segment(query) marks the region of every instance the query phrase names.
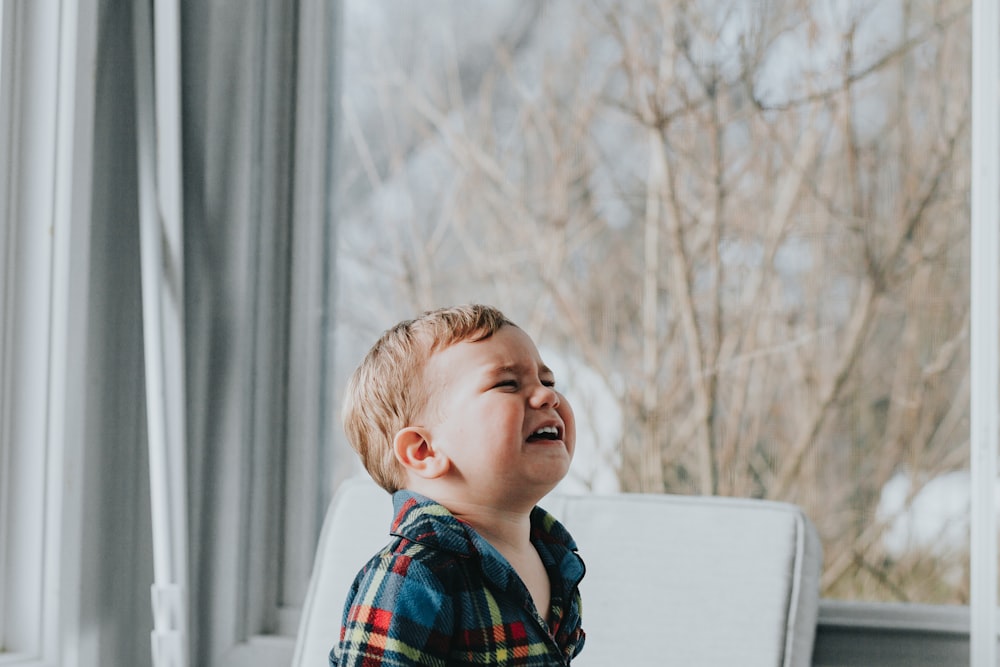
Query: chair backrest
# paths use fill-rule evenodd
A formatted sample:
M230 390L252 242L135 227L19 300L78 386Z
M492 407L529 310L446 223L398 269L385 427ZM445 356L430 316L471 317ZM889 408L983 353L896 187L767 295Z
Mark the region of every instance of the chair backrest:
M635 494L551 496L540 503L566 525L578 544L588 570L581 588L586 645L573 667L617 665L708 667L804 667L810 664L818 610L818 590L822 553L814 527L796 505L758 500ZM343 606L351 581L367 559L387 542L392 509L389 495L366 479L345 482L332 502L324 524L300 626L292 667L326 666L328 653L338 638Z

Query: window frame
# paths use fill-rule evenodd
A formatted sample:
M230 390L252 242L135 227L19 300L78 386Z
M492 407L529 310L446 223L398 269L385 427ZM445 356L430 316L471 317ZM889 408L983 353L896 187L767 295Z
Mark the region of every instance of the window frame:
M997 574L998 539L997 529L998 419L998 368L1000 361L998 350L998 242L999 207L995 188L1000 172L1000 140L998 136L997 117L1000 106L996 80L1000 72L1000 52L997 45L1000 28L996 3L989 0L973 0L972 4L971 183L970 367L971 399L969 444L970 448L971 503L970 514L970 659L974 667L995 665L998 653Z
M96 44L96 0L61 0L39 3L28 0L5 0L0 31L0 199L5 205L0 210L0 351L0 475L4 475L0 501L0 581L0 606L0 665L78 665L83 657L71 640L79 635L82 484L68 483L79 466L83 437L84 347L80 332L86 323L91 149L94 76L91 67Z

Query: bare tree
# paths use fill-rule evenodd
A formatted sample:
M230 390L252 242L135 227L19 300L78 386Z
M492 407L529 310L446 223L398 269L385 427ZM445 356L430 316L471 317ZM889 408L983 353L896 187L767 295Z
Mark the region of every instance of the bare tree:
M624 490L750 496L793 501L803 506L819 527L826 549L825 593L836 596L954 602L965 595L961 585L925 585L928 573L946 569L920 553L895 562L880 546L886 522L875 513L881 490L894 474L910 474L915 482L967 465L968 263L968 7L966 1L908 2L894 15L877 2L836 15L829 4L795 0L755 3L691 0L687 2L593 2L579 15L576 3L550 3L538 18L537 36L558 25L559 41L498 44L494 58L456 95L455 64L441 66L442 83L429 87L400 63L388 64L380 79L393 103L382 111L421 143L404 147L379 170L367 156L370 140L360 124L354 125L352 158L372 188L348 216L368 231L352 241L359 256L377 249L388 264L389 288L408 308L475 299L495 302L598 373L624 416L619 441L605 444ZM387 196L406 199L405 213L391 226L373 202Z

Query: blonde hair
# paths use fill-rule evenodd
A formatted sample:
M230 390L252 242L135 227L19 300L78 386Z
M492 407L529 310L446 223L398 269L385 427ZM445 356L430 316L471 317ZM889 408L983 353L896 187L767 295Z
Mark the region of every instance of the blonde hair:
M383 333L351 376L346 387L342 414L344 429L353 448L358 452L365 467L376 482L390 493L402 488L405 482L404 472L393 451L393 439L398 431L411 425L427 404L428 396L421 382L424 366L433 353L459 342L484 340L506 325L517 326L498 310L490 306L472 304L428 311L413 319L403 321Z

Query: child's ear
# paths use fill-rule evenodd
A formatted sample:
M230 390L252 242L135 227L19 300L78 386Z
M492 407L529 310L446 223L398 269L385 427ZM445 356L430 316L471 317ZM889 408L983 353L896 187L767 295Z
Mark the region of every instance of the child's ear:
M431 443L430 434L426 429L419 427L407 427L397 432L393 441L394 454L399 462L408 470L420 477L431 479L443 475L450 468L450 459L443 453L434 449Z

